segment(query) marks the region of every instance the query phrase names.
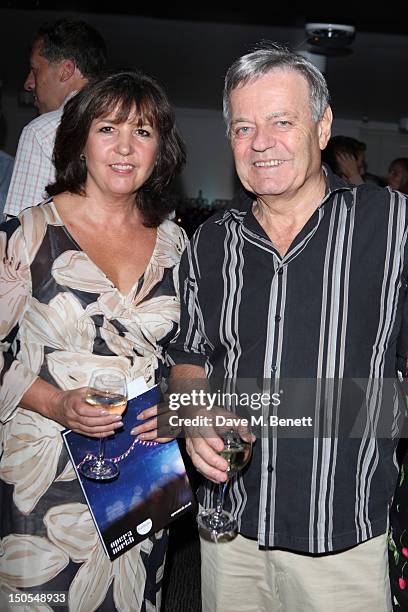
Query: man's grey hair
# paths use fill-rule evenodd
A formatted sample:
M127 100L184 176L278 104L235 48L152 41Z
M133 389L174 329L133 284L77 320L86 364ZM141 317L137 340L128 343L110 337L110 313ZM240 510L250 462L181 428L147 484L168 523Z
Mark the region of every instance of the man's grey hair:
M241 57L233 63L226 74L223 98L223 111L228 135L230 135L231 112L230 105L230 95L233 90L250 82L266 75L275 70L292 70L302 74L309 84L312 118L316 123L321 120L329 103L329 93L324 76L312 63L299 54L280 44L266 41L258 44L255 50Z

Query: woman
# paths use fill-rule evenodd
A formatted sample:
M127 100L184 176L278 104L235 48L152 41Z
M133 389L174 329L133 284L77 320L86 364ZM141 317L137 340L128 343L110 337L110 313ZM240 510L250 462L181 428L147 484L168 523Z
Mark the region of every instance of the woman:
M90 436L108 436L121 426L121 419L89 406L83 399L92 370L104 367L121 368L130 381L142 373L150 386L160 377L166 346L178 328L179 308L174 272L186 242L182 230L166 218L173 209L164 194L169 183L185 162L184 147L175 127L174 114L161 87L146 75L122 71L90 84L67 103L57 134L54 153L57 180L47 188L53 199L26 210L0 228L2 266L0 276L0 370L0 410L3 450L0 466L1 530L0 584L4 601L20 588L43 591L69 591L69 609L74 611L158 609L160 598L160 578L166 547L166 534L162 531L110 564L103 551L61 439L60 431L66 427Z
M386 180L388 186L405 194L408 194L408 158L397 158L392 161L389 168Z
M322 161L329 165L332 171L339 176L350 183L357 185L364 183L365 165L365 153L366 147L365 143L359 141L351 137L339 135L331 138L322 153Z

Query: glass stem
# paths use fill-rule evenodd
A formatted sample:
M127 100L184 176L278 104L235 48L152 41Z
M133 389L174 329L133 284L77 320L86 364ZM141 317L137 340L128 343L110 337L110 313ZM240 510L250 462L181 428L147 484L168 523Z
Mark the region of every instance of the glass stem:
M101 437L99 440L99 447L97 461L98 463L102 463L104 459L105 449L105 442L106 438L105 437Z
M222 513L226 489L228 485L228 480L223 483L219 483L218 488L218 493L216 505L216 513L218 514Z

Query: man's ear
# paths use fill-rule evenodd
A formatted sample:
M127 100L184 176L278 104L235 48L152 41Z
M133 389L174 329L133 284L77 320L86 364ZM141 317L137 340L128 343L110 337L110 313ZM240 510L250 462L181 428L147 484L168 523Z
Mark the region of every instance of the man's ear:
M65 59L60 62L60 80L61 82L65 82L69 80L73 75L75 71L76 67L75 61L72 59Z
M319 145L321 150L325 149L327 143L330 138L331 134L331 128L333 117L332 111L330 106L327 107L322 118L319 122L318 126L319 140Z

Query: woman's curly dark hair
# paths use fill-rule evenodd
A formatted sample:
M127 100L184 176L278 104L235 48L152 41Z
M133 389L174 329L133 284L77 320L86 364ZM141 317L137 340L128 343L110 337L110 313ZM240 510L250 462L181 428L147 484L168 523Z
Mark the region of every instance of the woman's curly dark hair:
M185 147L176 127L174 112L162 87L152 78L140 72L132 71L119 71L97 79L86 85L82 90L66 103L60 124L57 130L53 156L56 173L55 182L47 186L47 191L50 197L66 191L85 196L85 184L87 176L86 162L80 157L86 145L91 124L93 120L115 113L115 121L119 123L124 122L135 109L141 123L149 123L157 130L159 137L159 150L156 164L150 177L135 194L135 204L143 215L144 223L147 227L156 227L165 219L174 208L171 198L165 197L166 190L172 180L180 171L185 161Z

